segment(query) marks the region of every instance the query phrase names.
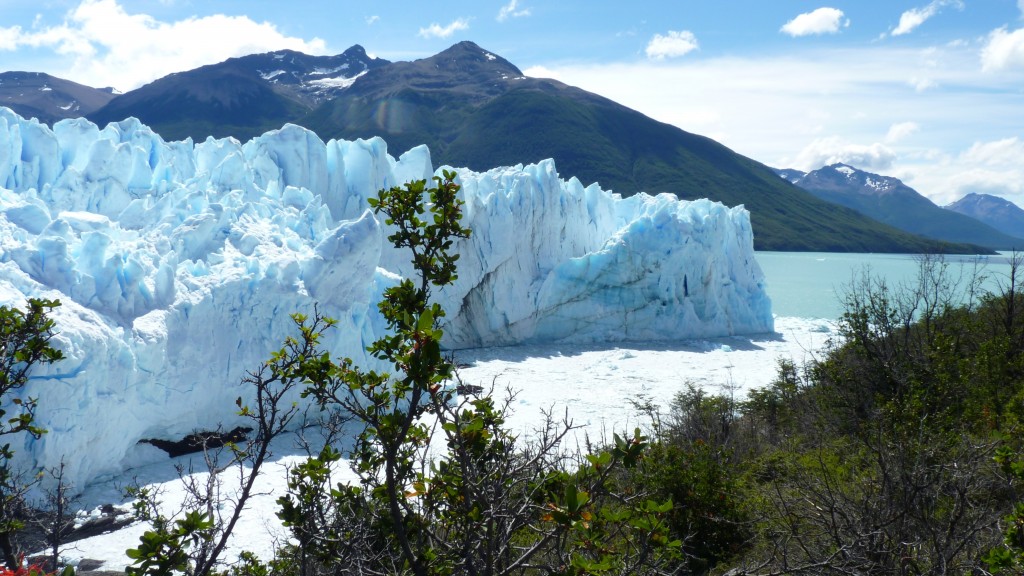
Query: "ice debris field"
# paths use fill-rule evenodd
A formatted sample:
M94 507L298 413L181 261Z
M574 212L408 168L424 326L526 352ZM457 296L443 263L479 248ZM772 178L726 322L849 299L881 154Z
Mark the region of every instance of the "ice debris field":
M101 128L83 119L60 121L52 129L0 107L0 304L19 307L27 297L59 298L57 344L68 358L36 373L27 394L38 398L37 422L50 433L13 448L40 467L68 463L67 479L77 485L116 473L139 457L141 438L177 438L222 424L231 427L234 400L250 392L239 383L246 370L255 368L295 330L289 314L318 309L339 322L323 342L332 353L369 367L364 348L384 330L375 304L382 290L410 271L407 255L389 246L386 227L368 210L366 199L382 189L435 175L428 149L419 146L394 159L381 139L324 142L311 131L290 125L242 144L235 139L167 142L133 118ZM436 296L446 310L445 345L453 349L519 344L667 341L773 332L773 321L763 275L754 258L749 213L705 200L683 202L668 194L622 197L559 175L552 160L533 165L498 168L482 173L458 169L470 239L458 243L459 280Z

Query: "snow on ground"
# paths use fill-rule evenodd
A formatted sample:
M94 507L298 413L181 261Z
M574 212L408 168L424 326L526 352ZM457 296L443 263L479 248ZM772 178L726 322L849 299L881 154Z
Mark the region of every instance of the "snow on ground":
M560 415L567 408L575 424L584 425L589 430L632 428L636 423L637 412L631 409L630 400L646 398L663 407L689 382L712 393L735 393L738 397L750 389L768 384L774 376L778 357L786 357L798 362L810 359L813 352L819 350L832 332L829 322L789 318L776 318L777 333L646 345L637 344L558 346L519 346L511 348L485 348L460 352L456 358L469 366L459 372L465 383L487 386L493 381L500 390L508 386L518 392L514 405L516 412L509 422L515 429L528 430L539 421L541 410L552 408Z
M729 392L742 395L749 389L766 385L773 379L778 358L789 358L799 363L811 359L834 333L830 321L780 317L775 319L776 334L650 344L527 346L465 350L457 354L464 383L518 391L509 425L526 434L542 422L542 410L552 410L559 416L567 410L576 425L584 425L583 431L594 436L608 431L630 429L640 421L629 400L645 399L663 407L689 382L711 392ZM284 493L286 469L304 458L294 436L282 439L256 490L260 492L236 529L234 543L228 554L231 558L244 548L267 558L275 545L287 537L277 520L275 499ZM138 461L149 463L125 472L122 476L95 483L86 490L80 503L86 510L120 500L120 491L134 479L162 491L162 500L169 504L181 500L182 492L173 464L187 466L191 457L199 469L202 458L194 455L175 459L154 458L155 448L138 449ZM147 527L136 524L118 531L72 543L64 553L72 562L87 558L103 561L105 570L121 570L130 563L123 551L138 544L138 538ZM346 466L339 471L339 480L352 477Z

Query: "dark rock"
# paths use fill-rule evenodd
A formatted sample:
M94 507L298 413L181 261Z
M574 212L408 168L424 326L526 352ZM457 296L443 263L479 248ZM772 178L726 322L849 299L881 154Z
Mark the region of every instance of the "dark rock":
M148 443L168 453L172 457L201 452L205 449L221 447L228 443L236 443L245 441L247 434L253 430L248 427L238 427L228 432L219 431L199 432L189 435L177 441L161 439L143 439L139 443Z

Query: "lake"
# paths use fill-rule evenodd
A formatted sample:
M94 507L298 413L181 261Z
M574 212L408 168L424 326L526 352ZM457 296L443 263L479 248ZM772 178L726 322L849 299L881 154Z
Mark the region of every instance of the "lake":
M905 284L915 285L921 257L915 255L897 254L780 252L758 251L756 257L766 277L775 316L837 319L842 312L841 295L855 276L866 270L873 275L885 278L890 286ZM994 256L972 256L950 255L942 257L953 275L963 274L965 279L977 272L985 276L984 289L997 290L1000 282L1006 283L1011 253L1007 252Z

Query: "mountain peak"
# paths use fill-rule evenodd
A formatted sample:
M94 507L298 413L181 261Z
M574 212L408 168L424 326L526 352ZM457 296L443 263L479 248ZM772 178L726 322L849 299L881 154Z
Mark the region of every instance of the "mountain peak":
M959 200L944 207L949 210L975 218L1007 234L1019 237L1024 237L1024 211L1014 203L1004 198L982 193L969 193Z
M1015 207L1019 210L1020 208L1012 202L1004 198L988 194L971 192L960 199L947 206L947 208L959 205L984 205L997 206L1001 208L1008 208Z
M409 62L398 62L372 70L353 84L348 95L368 100L401 100L415 93L413 100L421 103L434 98L448 107L466 104L476 107L508 91L516 81L521 81L526 78L518 68L503 58L469 41L463 41L433 56Z
M367 59L369 59L369 57L365 50L365 48L359 44L355 44L344 51L342 55L353 57L357 57Z
M518 77L523 75L520 69L505 59L489 51L470 41L462 41L433 56L416 62L422 62L434 64L437 70L448 72L495 72L507 77Z
M909 191L915 193L897 178L875 174L854 167L844 163L835 163L809 173L802 179L806 182L818 181L810 186L821 187L823 182L831 181L842 186L848 186L852 184L860 188L857 193L866 195L879 194L884 194Z

